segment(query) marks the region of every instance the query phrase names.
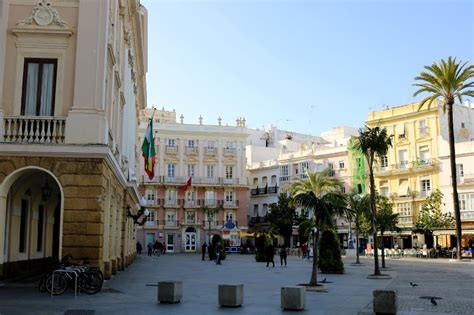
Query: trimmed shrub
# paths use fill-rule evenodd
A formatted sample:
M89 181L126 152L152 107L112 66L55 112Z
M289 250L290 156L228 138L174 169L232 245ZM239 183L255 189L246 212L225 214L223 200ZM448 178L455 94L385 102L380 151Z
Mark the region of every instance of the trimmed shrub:
M318 243L319 249L318 266L322 273L331 274L340 274L344 273L344 266L341 257L341 253L340 244L337 236L335 232L331 230L323 231Z
M256 239L256 254L255 258L257 262L266 262L266 255L265 250L266 246L270 245L271 243L271 238L264 234L263 234Z

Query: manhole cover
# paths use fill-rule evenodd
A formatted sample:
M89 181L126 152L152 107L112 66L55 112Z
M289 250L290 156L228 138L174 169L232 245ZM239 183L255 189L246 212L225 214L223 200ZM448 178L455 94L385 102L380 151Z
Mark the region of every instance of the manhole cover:
M429 296L421 296L418 298L423 299L431 300L432 299L437 300L441 300L442 298L443 297Z
M95 315L95 310L68 310L63 314L66 315Z

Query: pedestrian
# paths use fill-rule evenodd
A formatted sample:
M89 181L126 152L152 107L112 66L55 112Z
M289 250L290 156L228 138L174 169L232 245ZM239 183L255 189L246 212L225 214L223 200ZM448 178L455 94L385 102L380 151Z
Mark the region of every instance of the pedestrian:
M305 259L306 258L307 250L307 246L305 242L301 247L302 253L302 259Z
M162 254L166 254L166 246L165 242L162 242Z
M159 257L160 252L159 254L159 248L161 244L162 243L157 242L159 241L157 239L153 245L153 254L157 254Z
M217 265L221 265L221 255L222 257L221 248L221 244L219 241L216 245L215 252L217 257L216 258L216 263Z
M205 259L206 251L207 247L207 243L205 241L204 244L202 246L202 261L206 260Z
M266 267L269 267L269 263L272 262L273 266L274 267L275 267L274 258L274 252L275 250L273 245L271 244L267 246L265 252L266 256L266 260L267 264Z
M210 243L207 249L208 251L209 261L213 261L214 259L213 254L214 256L214 245L213 247L212 243Z
M152 256L153 248L153 246L152 242L149 242L147 246L148 252L148 256Z
M136 248L138 255L141 255L142 250L142 246L140 242L138 241L137 240L136 247Z
M281 266L283 266L283 261L285 264L285 268L287 265L287 250L285 245L283 245L280 250L280 256Z

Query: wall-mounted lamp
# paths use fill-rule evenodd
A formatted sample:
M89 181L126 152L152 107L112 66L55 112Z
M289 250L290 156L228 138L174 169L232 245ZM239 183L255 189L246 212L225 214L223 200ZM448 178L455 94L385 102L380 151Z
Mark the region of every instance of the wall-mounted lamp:
M130 210L131 210L130 204L126 206L127 213L127 217L129 217L133 219L135 225L136 224L142 226L146 222L146 218L147 218L149 214L149 210L145 208L147 204L147 203L146 199L142 196L139 201L140 205L140 209L138 210L137 214L133 215Z

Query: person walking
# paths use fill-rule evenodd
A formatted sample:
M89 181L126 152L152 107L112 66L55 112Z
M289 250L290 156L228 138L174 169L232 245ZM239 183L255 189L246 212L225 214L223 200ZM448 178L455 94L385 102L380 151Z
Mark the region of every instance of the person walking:
M305 242L301 247L302 253L302 259L305 259L307 254L307 246Z
M283 261L284 263L286 268L287 264L287 249L285 245L283 245L280 250L280 258L281 266L283 266Z
M217 265L221 265L221 255L222 257L221 248L221 244L219 241L216 245L215 251L216 257L216 263Z
M206 251L207 247L207 243L205 241L202 246L202 261L206 260L205 259Z
M136 246L137 254L140 255L141 255L142 250L142 246L140 242L138 241L137 240Z
M271 244L267 246L265 252L266 256L266 260L267 264L266 267L269 267L269 263L272 262L273 266L274 267L275 267L274 258L274 252L275 250L273 245Z
M148 256L152 256L153 250L153 246L152 242L149 242L147 246L148 252Z

